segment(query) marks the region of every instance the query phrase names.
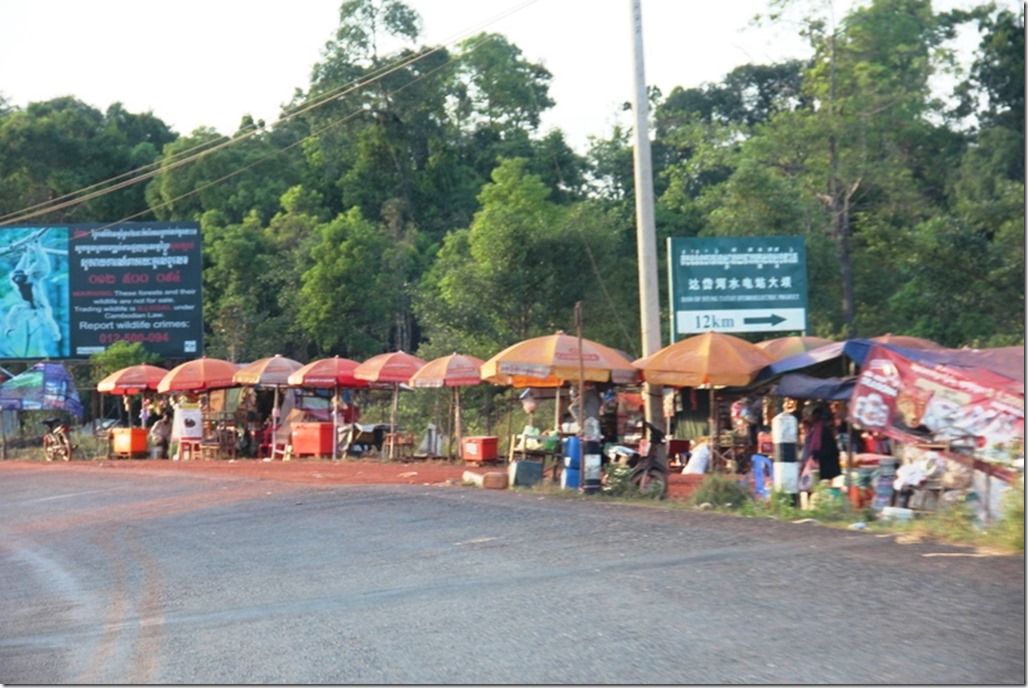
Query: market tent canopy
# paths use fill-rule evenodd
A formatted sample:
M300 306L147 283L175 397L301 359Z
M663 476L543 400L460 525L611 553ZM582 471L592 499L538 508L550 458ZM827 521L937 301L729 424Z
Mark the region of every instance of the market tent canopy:
M72 377L61 363L45 361L36 364L21 374L17 375L0 385L0 409L15 410L46 410L65 411L82 419L84 410Z
M797 373L791 373L782 376L775 391L776 396L804 399L815 399L849 401L856 383L856 377L842 378L835 377L825 378L819 378Z

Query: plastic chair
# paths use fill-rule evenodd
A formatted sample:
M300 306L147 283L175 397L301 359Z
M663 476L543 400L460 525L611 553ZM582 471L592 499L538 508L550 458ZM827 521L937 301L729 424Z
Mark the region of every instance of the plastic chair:
M772 462L768 457L762 454L753 454L751 457L751 462L754 485L754 495L761 499L768 499L770 495L766 482L771 475L772 470Z

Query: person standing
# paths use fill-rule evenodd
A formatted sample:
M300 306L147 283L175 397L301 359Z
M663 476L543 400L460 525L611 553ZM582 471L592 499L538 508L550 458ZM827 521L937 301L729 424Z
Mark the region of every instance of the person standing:
M803 465L801 476L801 486L809 497L820 480L831 480L841 474L840 453L830 415L824 405L817 405L811 411L809 419L809 426L804 438L802 455Z
M798 422L795 414L796 404L795 400L788 398L784 401L782 411L771 419L771 436L774 453L774 491L781 491L790 495L794 506L799 507L799 466L797 462Z
M149 435L155 447L160 449L159 455L154 458L168 458L168 452L170 444L171 430L171 425L170 420L167 414L162 414L152 426L150 430Z

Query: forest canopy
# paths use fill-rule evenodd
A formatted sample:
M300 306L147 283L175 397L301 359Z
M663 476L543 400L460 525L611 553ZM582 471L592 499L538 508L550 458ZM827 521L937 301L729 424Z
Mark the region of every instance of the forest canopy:
M242 361L280 354L304 361L334 355L358 359L400 349L429 358L457 351L487 358L516 340L574 328L575 303L583 302L585 336L640 356L632 134L619 126L593 137L587 153L574 152L560 131L540 132L540 116L555 104L548 89L553 75L502 35L482 33L453 46L421 46L417 13L397 0L348 0L341 4L339 25L305 89L292 96L274 127L245 116L231 137L206 127L178 134L153 115L128 112L116 102L103 113L71 96L14 108L0 97L0 225L168 220L198 220L203 231L205 354ZM875 0L830 25L824 17L809 15L798 30L811 46L806 60L739 66L716 83L651 93L651 125L658 247L669 237L800 236L806 238L809 282L808 333L836 339L893 332L923 337L954 347L1024 343L1024 16L989 4L940 12L927 0ZM929 87L932 77L954 67L951 41L961 27L975 31L979 42L970 66L942 99ZM669 303L661 294L661 321L667 329ZM402 47L380 54L384 43Z

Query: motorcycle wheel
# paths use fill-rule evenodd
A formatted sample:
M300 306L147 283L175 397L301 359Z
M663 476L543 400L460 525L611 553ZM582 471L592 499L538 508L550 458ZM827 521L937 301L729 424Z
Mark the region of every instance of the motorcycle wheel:
M59 449L57 443L49 436L44 436L44 452L45 460L49 462L59 457Z
M668 477L665 472L656 467L641 467L632 474L631 480L638 490L641 496L648 497L661 500L666 498L668 486Z

